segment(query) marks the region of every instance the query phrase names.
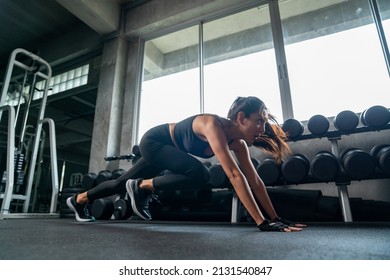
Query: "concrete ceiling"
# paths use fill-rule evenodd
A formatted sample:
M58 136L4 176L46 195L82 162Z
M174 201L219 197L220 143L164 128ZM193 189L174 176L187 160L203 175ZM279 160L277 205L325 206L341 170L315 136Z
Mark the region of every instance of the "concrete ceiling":
M114 32L119 28L121 13L121 9L129 10L150 1L151 0L101 0L97 1L93 0L36 0L32 1L20 0L0 0L0 69L4 68L8 61L8 57L15 48L23 48L33 51L41 45L57 39L78 28L87 26L100 35L105 35L109 33Z

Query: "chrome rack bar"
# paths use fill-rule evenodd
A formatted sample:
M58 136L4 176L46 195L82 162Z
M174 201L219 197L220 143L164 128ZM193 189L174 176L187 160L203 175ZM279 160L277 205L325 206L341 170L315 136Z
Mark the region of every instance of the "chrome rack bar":
M0 113L4 110L8 110L9 114L8 119L8 139L7 143L6 176L6 186L4 194L0 194L0 198L4 198L2 204L0 211L0 220L2 220L4 215L9 213L10 203L12 199L12 196L14 184L14 159L15 137L15 131L14 127L15 115L15 111L13 107L8 105L6 106L0 107Z
M352 214L349 197L348 190L347 186L351 183L349 182L336 182L336 185L338 189L340 204L344 222L353 222ZM340 157L339 153L338 140L340 140L340 137L337 137L333 138L328 138L331 143L331 148L332 152L339 162L341 170L343 170L343 168L340 162Z
M55 213L57 209L57 201L59 189L58 169L57 162L56 140L55 133L55 124L53 120L49 118L46 118L39 121L40 125L45 122L48 123L49 127L50 151L51 165L52 191L50 211L51 214ZM23 212L27 213L30 201L31 192L32 188L32 182L33 176L29 176L29 183L27 186L27 192L26 196L27 196L26 202L24 205ZM35 169L35 164L30 166L30 173L33 166ZM38 143L39 145L39 140Z

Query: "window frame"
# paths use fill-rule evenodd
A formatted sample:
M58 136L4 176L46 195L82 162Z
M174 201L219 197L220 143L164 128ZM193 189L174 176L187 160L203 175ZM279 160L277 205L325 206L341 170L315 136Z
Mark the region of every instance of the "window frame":
M142 90L144 63L144 57L145 43L150 40L190 27L198 25L199 35L198 41L199 51L198 57L200 81L200 113L204 113L204 54L203 50L204 46L203 37L203 25L209 22L247 10L256 7L267 5L270 13L270 23L272 31L272 37L275 54L275 62L277 67L279 82L280 97L283 117L283 121L294 117L292 96L288 71L280 12L279 11L279 0L253 0L235 6L231 8L227 8L201 18L195 18L189 21L178 24L140 38L138 42L139 46L138 59L138 73L136 81L136 90L134 106L133 132L132 139L133 143L137 143L139 138L140 110L140 106ZM384 54L390 77L390 56L386 41L386 36L381 25L380 17L375 18L376 14L375 9L376 0L369 0L375 23L378 29L378 35L382 43Z

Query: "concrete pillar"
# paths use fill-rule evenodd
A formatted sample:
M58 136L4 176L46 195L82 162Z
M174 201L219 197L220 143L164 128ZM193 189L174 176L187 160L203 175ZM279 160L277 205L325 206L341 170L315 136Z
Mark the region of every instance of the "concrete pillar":
M132 151L132 146L137 143L133 143L136 127L134 126L134 122L138 117L138 97L139 83L142 83L139 70L141 64L140 49L140 41L133 41L128 47L128 55L126 75L125 94L123 104L123 111L122 128L121 143L120 147L121 155L130 154ZM120 161L120 167L126 170L131 167L131 162L125 161Z
M125 81L127 57L127 40L123 38L119 37L110 40L104 43L103 53L101 62L99 83L98 88L95 113L93 134L92 139L89 167L89 172L97 172L104 169L115 170L119 165L119 161L105 162L104 157L108 156L119 155L120 151L121 133L121 124L123 108L123 101Z

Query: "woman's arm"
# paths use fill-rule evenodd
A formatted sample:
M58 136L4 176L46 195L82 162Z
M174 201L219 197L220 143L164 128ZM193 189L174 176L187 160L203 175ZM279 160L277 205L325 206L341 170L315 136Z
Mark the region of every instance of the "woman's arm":
M210 146L234 188L238 197L257 225L261 224L265 219L260 210L254 198L252 191L251 191L247 180L234 159L230 152L227 140L221 124L213 118L204 117L202 125L197 126L197 130L206 138L210 145Z
M230 147L234 152L244 174L247 179L252 190L254 195L264 209L268 216L269 220L275 220L278 216L268 195L268 193L263 182L260 177L256 171L250 158L248 147L244 141L236 141L231 144ZM289 230L294 231L300 231L300 228L306 226L305 224L297 223L293 223L289 226Z
M276 218L277 216L272 203L269 197L264 184L260 177L256 171L252 163L247 145L244 141L237 141L229 146L234 152L244 174L247 179L250 186L254 194L254 195L266 212L268 216L268 218L272 220Z

